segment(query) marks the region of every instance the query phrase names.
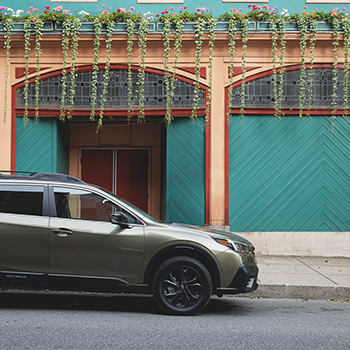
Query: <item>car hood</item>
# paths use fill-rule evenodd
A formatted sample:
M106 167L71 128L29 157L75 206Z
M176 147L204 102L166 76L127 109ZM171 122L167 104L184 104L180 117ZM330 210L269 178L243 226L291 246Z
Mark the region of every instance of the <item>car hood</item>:
M175 223L168 224L169 228L170 227L181 229L185 229L185 230L194 232L199 233L210 236L223 236L229 239L231 239L248 245L252 245L252 243L246 239L238 235L233 233L215 229L204 227L191 225Z

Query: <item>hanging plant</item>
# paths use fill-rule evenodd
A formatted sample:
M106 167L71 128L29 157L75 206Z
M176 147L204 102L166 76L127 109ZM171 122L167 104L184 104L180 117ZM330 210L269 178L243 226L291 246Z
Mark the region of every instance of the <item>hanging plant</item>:
M40 84L39 86L40 80L40 62L42 51L41 47L42 35L43 35L42 31L44 23L40 18L37 18L35 22L35 43L36 65L36 70L35 91L35 119L37 123L39 119L39 90Z
M209 48L209 62L208 66L209 70L208 74L209 78L208 87L208 97L206 105L205 124L207 124L209 120L211 104L212 84L213 53L214 43L216 32L216 19L214 18L209 18L207 24L207 26L209 34L209 40L208 44Z
M274 105L275 115L276 119L278 119L280 114L278 103L278 98L277 77L277 71L276 67L277 55L277 27L276 23L275 18L271 17L269 19L269 27L271 31L272 45L271 49L272 59L273 83Z
M76 66L77 62L78 48L78 35L80 30L81 24L79 18L72 18L71 25L71 53L72 51L71 60L71 67L70 74L71 78L70 93L70 100L68 114L68 118L71 118L71 115L74 103L75 93L75 81L77 68Z
M200 97L200 90L199 86L200 72L201 65L200 65L202 49L203 39L203 31L205 24L204 18L199 17L195 25L194 30L196 49L195 55L196 59L195 66L195 74L194 89L193 102L192 107L191 120L197 119L197 115L198 105Z
M349 17L345 17L342 22L342 26L344 33L344 86L344 90L343 103L344 109L343 116L344 120L347 120L348 110L348 98L349 70L349 59L350 37L350 19Z
M145 74L145 70L146 66L145 63L147 43L147 38L149 23L149 19L143 18L139 24L139 38L138 42L139 50L139 63L138 78L139 100L139 110L140 110L138 118L139 121L143 120L145 115L144 108L144 92Z
M24 53L25 63L25 70L24 91L24 114L23 121L24 125L27 125L29 121L28 116L28 101L29 79L29 62L30 42L30 38L31 24L32 22L30 18L27 18L24 23L24 49L25 55Z
M165 119L167 126L169 125L172 119L171 114L172 99L172 95L170 93L170 75L169 70L170 48L170 33L171 23L169 19L170 18L166 18L164 24L163 35L164 57L164 79L166 99L166 112Z
M300 85L299 108L299 117L301 121L303 118L303 108L305 104L306 95L305 90L306 92L306 78L305 65L306 43L307 39L306 35L307 29L307 24L304 16L299 16L297 20L298 27L299 31L300 46L301 54L301 59L300 64L301 62L300 79Z
M179 19L176 23L175 31L174 52L173 73L171 77L170 91L170 95L171 101L173 101L174 95L175 78L178 65L179 58L182 45L182 36L184 23L182 19ZM170 115L171 119L173 118Z
M109 21L108 23L107 21L107 31L106 36L107 34L106 43L106 55L105 70L103 76L102 83L102 87L101 102L99 119L98 124L97 131L101 128L103 119L103 112L105 103L107 99L106 97L108 93L109 74L111 55L111 51L112 35L114 27L114 23L113 21Z
M247 40L248 28L249 20L246 18L242 18L241 21L242 41L242 75L241 94L241 98L240 117L241 121L243 120L244 116L245 96L245 86L246 66L246 60L247 44Z
M132 89L132 77L131 62L133 46L133 33L135 25L135 23L132 19L128 18L126 22L127 40L127 46L128 68L128 80L127 78L128 84L128 111L127 115L129 119L130 118L132 117L132 94L133 96Z
M235 47L236 43L237 23L237 19L234 17L230 17L229 22L229 44L228 42L229 48L230 57L229 74L229 83L228 94L227 115L227 120L229 123L230 117L230 107L233 91L233 83L234 69Z
M95 18L94 19L94 54L92 67L92 71L91 94L91 105L90 120L95 120L95 116L97 96L97 89L98 73L99 69L98 67L99 59L100 43L100 39L102 28L102 23L98 17L97 17Z
M276 103L277 109L275 115L276 119L279 120L281 119L282 111L283 86L283 85L285 66L284 61L285 57L286 43L286 32L285 19L283 16L279 18L278 17L277 22L279 27L280 45L280 59L279 80L279 85L277 95L277 99Z
M314 70L313 72L314 54L315 46L316 42L316 38L318 22L317 22L316 18L311 18L310 21L310 50L309 48L310 54L310 64L308 80L308 107L307 116L310 116L310 111L312 104L313 90Z
M333 76L332 78L333 84L332 103L331 101L332 109L332 113L331 117L332 129L334 128L334 122L336 118L335 113L336 113L337 95L338 75L337 77L338 69L337 67L338 63L338 52L339 42L338 23L338 18L333 16L332 20L333 34Z
M61 84L62 82L61 89L62 89L60 105L60 114L59 118L63 121L65 120L65 115L66 97L67 93L66 89L67 85L67 74L68 74L66 69L67 65L68 52L69 48L69 39L71 28L71 22L69 18L63 21L62 26L62 62L63 60L62 69L62 77Z
M14 21L13 17L6 17L6 19L3 19L3 24L5 28L5 37L4 35L5 40L4 44L5 54L5 80L4 101L4 123L6 122L7 110L8 87L9 69L10 50L11 46L10 47L11 41L11 34L14 23Z

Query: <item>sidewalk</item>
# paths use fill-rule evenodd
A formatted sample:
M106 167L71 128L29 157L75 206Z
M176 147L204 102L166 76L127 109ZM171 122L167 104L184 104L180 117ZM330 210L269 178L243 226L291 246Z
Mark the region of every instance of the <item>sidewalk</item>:
M350 299L350 258L335 258L296 256L279 256L257 255L257 262L259 269L259 288L253 293L246 294L246 296L253 296L267 298L290 298L313 299L321 299L325 300L332 299L343 300Z

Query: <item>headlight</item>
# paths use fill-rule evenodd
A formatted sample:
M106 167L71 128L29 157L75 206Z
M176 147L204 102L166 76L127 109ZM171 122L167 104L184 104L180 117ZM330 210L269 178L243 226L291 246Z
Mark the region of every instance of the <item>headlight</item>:
M249 246L243 243L234 241L229 239L219 238L215 238L213 237L218 243L226 246L230 248L239 253L246 254L252 253L254 252L254 248L253 246Z

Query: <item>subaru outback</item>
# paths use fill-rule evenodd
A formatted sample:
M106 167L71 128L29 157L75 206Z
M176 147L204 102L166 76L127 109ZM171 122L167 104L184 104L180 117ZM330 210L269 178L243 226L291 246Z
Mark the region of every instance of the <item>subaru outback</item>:
M135 293L152 293L156 302L165 313L187 315L198 313L207 305L212 294L218 295L244 293L254 291L257 287L258 268L256 264L253 244L236 234L212 229L181 224L172 224L160 222L121 198L103 189L69 175L49 173L32 173L24 175L12 175L1 171L0 176L0 288L22 288Z

